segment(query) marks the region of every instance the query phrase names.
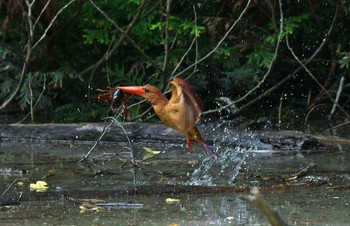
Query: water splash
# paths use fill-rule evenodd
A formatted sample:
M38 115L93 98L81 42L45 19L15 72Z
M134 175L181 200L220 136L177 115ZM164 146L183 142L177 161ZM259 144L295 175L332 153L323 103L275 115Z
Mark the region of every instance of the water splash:
M199 166L191 175L190 179L185 184L192 185L204 185L208 186L223 185L231 185L235 183L235 180L245 162L245 159L249 151L247 149L239 147L217 147L216 150L218 158L215 160L209 157L205 157L199 165Z
M229 125L216 125L212 130L214 131L218 129L220 130L220 135L214 138L214 149L218 158L215 160L207 156L201 162L196 170L190 175L190 179L185 184L192 185L204 185L208 186L223 185L230 185L235 184L236 178L244 164L246 159L251 153L254 146L248 138L243 138L236 132L232 131L232 127Z

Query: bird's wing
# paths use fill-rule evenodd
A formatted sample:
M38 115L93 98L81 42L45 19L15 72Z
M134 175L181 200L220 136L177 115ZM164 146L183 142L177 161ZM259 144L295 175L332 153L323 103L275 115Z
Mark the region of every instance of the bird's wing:
M189 85L183 79L175 78L171 83L172 91L172 95L166 110L169 112L170 116L176 124L179 132L186 134L191 129L199 122L202 111L202 105L199 98Z

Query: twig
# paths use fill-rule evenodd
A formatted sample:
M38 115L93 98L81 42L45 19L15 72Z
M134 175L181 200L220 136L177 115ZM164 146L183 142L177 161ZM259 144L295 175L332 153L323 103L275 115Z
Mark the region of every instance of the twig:
M44 73L44 77L43 86L42 90L37 99L33 107L31 105L31 109L29 113L25 116L24 117L23 119L16 123L16 124L20 124L25 121L28 116L32 114L33 115L32 117L33 119L34 115L34 111L38 104L46 89L46 76ZM34 121L32 118L32 123ZM32 103L32 100L31 101Z
M344 108L339 105L329 93L328 91L318 80L306 66L306 65L302 63L300 59L298 58L293 50L289 44L288 34L286 37L286 43L288 48L293 56L297 61L303 68L307 73L316 83L322 90L331 100L344 114L348 117L349 117L349 115Z
M198 62L199 54L199 51L198 38L194 39L195 41L195 59L194 61L195 63ZM195 25L197 28L197 13L195 5L193 5L193 10L195 18ZM192 73L188 76L188 78L187 79L193 75L193 74L197 72L198 69L197 68L198 63L194 66Z
M335 129L340 127L343 126L350 124L350 121L346 121L342 123L327 129L327 131Z
M261 94L257 97L247 103L239 108L235 113L236 114L260 100L267 95L278 88L286 82L301 70L304 68L300 66L287 76L279 82L272 87ZM329 29L327 33L323 39L320 45L310 57L305 61L304 65L308 65L321 51L326 43L334 27L334 25L338 15L339 5L337 5L333 19ZM216 112L215 110L211 111L203 112L206 114ZM218 109L214 109L220 111L224 108L220 108Z
M278 109L278 124L280 125L282 122L282 108L284 96L284 93L282 93L280 97L280 101Z
M39 21L41 17L51 2L53 0L48 0L45 5L42 9L35 22L34 21L33 30L35 30L35 28Z
M91 153L99 143L103 137L107 132L112 125L113 125L115 121L113 119L109 124L104 127L103 131L98 139L90 149L85 155L83 158L78 161L78 163L82 163L81 162L86 160L89 156Z
M29 79L28 86L30 94L30 109L31 123L34 123L34 116L33 101L34 95L33 97L32 82L31 74L29 74Z
M202 62L213 54L221 45L230 33L236 26L243 16L247 10L251 2L251 0L248 0L248 1L245 7L237 19L225 34L223 37L212 50L203 57L198 60L194 63L189 66L179 73L178 76L181 75L190 69L197 66L198 64Z
M138 52L149 61L156 70L164 74L165 73L139 46L135 42L128 34L132 29L136 23L139 19L141 15L142 10L143 10L148 2L148 0L143 0L140 5L137 12L133 19L129 24L126 30L125 31L121 28L119 27L117 23L112 20L101 8L97 6L95 2L92 0L90 0L90 2L108 21L112 23L115 27L122 35L116 44L112 49L111 51L106 53L102 59L100 60L95 64L85 69L81 72L79 73L82 75L87 73L92 70L95 71L97 68L99 66L108 59L108 57L112 55L119 47L126 38Z
M127 148L129 151L129 153L131 157L130 161L132 165L133 179L134 187L136 191L136 174L135 167L139 167L138 166L134 157L133 150L132 148L130 139L127 134L126 131L120 122L117 120L116 119L121 113L116 117L108 117L105 119L109 119L112 121L107 125L105 126L99 138L84 157L77 162L80 163L88 158L91 153L95 148L102 138L107 132L111 126L115 123L117 123L119 127L123 130L123 132L125 135L126 136L129 147L124 147ZM122 152L119 152L114 155L115 156L116 156ZM125 161L122 166L123 167L126 163Z
M72 0L69 2L60 9L52 19L50 23L47 27L42 35L38 41L33 45L33 49L45 38L48 31L52 26L53 24L56 20L59 14L60 14L71 4L77 0Z
M121 113L120 112L118 116L110 117L106 117L106 119L110 119L111 120L109 124L105 126L99 138L98 139L85 155L83 158L78 161L78 163L80 163L88 158L89 156L99 143L102 139L103 137L108 131L114 123L118 123L117 124L123 131L123 132L126 136L126 137L128 144L129 147L128 148L130 152L131 158L131 160L130 160L133 166L135 166L137 165L134 157L131 143L130 138L129 138L125 129L123 126L116 118L120 116ZM120 153L118 151L118 153L116 155Z
M133 151L131 143L129 136L128 136L126 131L122 124L117 120L115 119L117 118L109 117L112 121L115 121L118 125L123 131L123 132L125 135L129 146L131 157L131 162L133 166L137 166L133 153Z
M169 52L169 24L170 10L171 0L167 0L166 3L166 15L165 22L164 39L163 38L164 46L164 58L162 71L166 71L167 66L168 62ZM164 82L166 82L167 78L166 79L167 74L166 76L167 73L165 73L163 79L164 77Z
M337 105L339 105L338 102L339 104L339 99L341 95L344 84L344 76L342 76L340 80L338 89L337 93L332 109L330 113L329 118L330 119L334 113Z
M64 9L68 7L71 3L75 1L76 0L72 0L60 9L51 21L44 33L37 42L33 45L34 41L34 30L35 26L33 24L32 8L35 1L30 2L29 0L25 0L25 4L27 5L27 12L25 13L27 22L28 30L28 39L26 47L26 52L19 81L17 86L15 90L9 98L1 104L0 109L0 111L5 109L8 105L11 102L15 99L23 87L28 71L29 66L29 62L31 58L33 49L45 38L48 30L49 30L60 13L62 13Z
M319 105L314 105L308 112L306 115L304 121L305 126L308 121L309 117L314 110L318 107L322 106L326 106L329 104L317 104Z
M15 90L11 96L5 101L1 104L0 109L0 111L5 109L8 105L13 100L16 98L20 91L23 87L28 70L29 64L29 62L31 58L33 41L33 32L32 27L33 29L32 18L32 5L35 1L31 3L27 0L25 2L28 8L28 10L26 14L28 30L28 39L26 49L26 53L22 68L22 69L19 81L17 86Z
M175 67L171 75L170 79L174 78L174 76L177 70L180 66L185 58L191 50L193 46L197 39L197 37L194 37L194 38L191 43L189 47L182 57L181 58L177 65Z
M291 177L286 179L288 181L290 181L295 180L304 176L312 169L316 167L316 164L314 163L310 163L309 165L300 171L295 174Z
M272 60L268 69L263 77L255 87L254 87L250 90L244 95L240 98L227 105L221 107L216 109L206 111L202 114L208 114L218 112L224 110L224 109L236 104L236 103L240 102L245 99L261 86L265 81L267 77L270 73L274 64L274 63L277 58L279 48L282 37L283 31L283 27L284 19L283 15L282 4L281 0L279 0L280 21L280 28L277 40L276 46Z
M255 204L262 212L268 219L269 223L273 226L288 226L288 224L282 219L277 211L272 209L264 197L259 191L257 187L253 187L250 192L251 192L251 195L247 196L248 200L249 200Z
M18 180L18 178L16 178L5 190L2 194L3 197L8 191Z
M21 199L23 195L23 194L22 190L19 194L19 197L18 195L16 202L17 200L18 204Z
M174 77L178 77L181 73L180 74L175 76L175 74L177 70L180 66L186 57L192 49L194 44L195 44L195 63L198 62L199 53L198 48L198 37L199 36L195 35L190 45L187 50L181 58L177 65L176 66L173 70L169 79L170 80L174 78ZM193 5L194 19L195 26L197 26L197 14L196 10L195 5ZM199 64L195 64L193 71L190 76L187 77L186 80L193 74L196 72L197 72L197 65ZM166 89L170 89L169 88L170 83L169 83ZM163 93L165 94L169 92L171 92L170 91Z

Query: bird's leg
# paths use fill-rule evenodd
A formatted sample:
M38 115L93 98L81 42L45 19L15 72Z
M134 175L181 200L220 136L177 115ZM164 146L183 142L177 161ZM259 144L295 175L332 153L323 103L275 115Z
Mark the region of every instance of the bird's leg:
M191 144L192 140L190 139L193 138L189 135L186 139L186 143L191 153L193 153L193 149Z

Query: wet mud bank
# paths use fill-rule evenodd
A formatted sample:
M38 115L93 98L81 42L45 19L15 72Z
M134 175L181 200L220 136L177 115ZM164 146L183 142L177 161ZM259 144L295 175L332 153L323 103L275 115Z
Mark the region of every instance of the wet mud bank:
M123 123L122 126L114 125L107 129L106 124L98 123L90 123L88 124L22 124L0 125L0 142L7 142L32 143L76 144L93 144L98 140L104 130L108 130L100 139L100 144L111 144L126 145L128 136L132 143L138 145L150 144L163 147L170 144L175 145L183 145L185 138L176 132L160 124L134 123ZM316 137L297 131L256 131L246 132L233 129L208 127L204 128L199 127L205 139L210 144L218 142L222 145L231 146L238 145L246 147L250 147L254 146L256 149L277 150L303 150L320 148L324 145Z

